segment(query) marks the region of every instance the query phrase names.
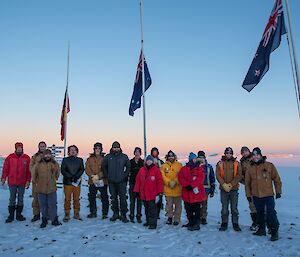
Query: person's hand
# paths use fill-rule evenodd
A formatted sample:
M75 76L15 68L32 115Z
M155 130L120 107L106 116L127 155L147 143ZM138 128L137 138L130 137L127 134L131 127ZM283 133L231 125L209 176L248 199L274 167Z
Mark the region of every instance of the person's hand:
M211 189L209 193L210 198L213 198L214 196L214 190L212 191Z
M281 198L281 194L279 193L276 194L276 199L277 199Z
M247 199L249 203L252 202L252 197L247 197Z
M97 175L92 175L91 177L94 184L98 184L99 182L99 176Z
M222 186L222 188L225 190L223 191L230 192L231 188L229 185L230 184L224 183Z
M184 188L188 191L193 191L193 187L190 185L189 185Z
M3 178L1 180L2 185L4 185L6 180L7 179Z
M30 182L28 180L25 184L25 188L28 189L30 185Z

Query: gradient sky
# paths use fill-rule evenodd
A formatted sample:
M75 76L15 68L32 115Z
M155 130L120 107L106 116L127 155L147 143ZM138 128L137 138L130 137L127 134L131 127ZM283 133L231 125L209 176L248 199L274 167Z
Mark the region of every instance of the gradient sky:
M285 35L280 47L271 56L270 69L259 85L249 94L241 86L258 45L275 0L216 0L212 1L186 0L144 0L144 19L145 53L153 83L146 95L148 147L157 146L163 155L171 148L179 155L184 157L191 151L203 149L208 153L223 153L225 146L232 146L237 154L241 146L247 145L251 148L259 145L265 154L276 154L278 160L283 153L284 163L300 166L300 126L287 43ZM68 121L68 144L78 144L82 156L88 155L94 142L101 141L107 153L113 140L119 140L123 150L131 156L133 147L143 145L142 122L142 109L138 110L133 118L128 115L128 107L132 92L140 49L139 0L31 0L23 1L3 0L0 4L0 27L1 35L0 54L1 88L0 113L1 117L0 154L4 156L14 150L14 142L23 141L26 153L35 153L38 141L44 140L49 144L60 144L60 116L66 81L66 67L67 41L71 41L71 56L69 90L71 109ZM297 51L300 52L300 1L290 0Z

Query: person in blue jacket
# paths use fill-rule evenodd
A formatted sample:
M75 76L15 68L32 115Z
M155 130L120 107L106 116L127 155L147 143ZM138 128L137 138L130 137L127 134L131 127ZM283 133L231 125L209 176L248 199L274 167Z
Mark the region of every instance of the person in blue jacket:
M199 159L203 159L204 163L203 167L204 169L205 174L204 179L204 186L206 193L207 197L206 201L203 201L200 208L200 220L202 225L206 225L207 223L207 219L208 211L207 213L208 200L208 196L212 197L214 196L215 186L215 175L213 167L208 163L206 159L205 152L203 151L199 151L198 153L198 157Z

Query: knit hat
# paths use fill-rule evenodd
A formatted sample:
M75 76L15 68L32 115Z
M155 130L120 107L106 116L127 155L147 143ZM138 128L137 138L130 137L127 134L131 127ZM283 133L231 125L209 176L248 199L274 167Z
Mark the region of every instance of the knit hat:
M154 162L154 158L150 155L148 155L146 159L146 161L151 160L153 162Z
M201 157L206 158L205 153L204 151L199 151L198 153L198 157Z
M94 148L100 147L99 148L103 149L102 144L102 143L97 142L94 144Z
M241 148L241 153L242 155L245 151L249 151L250 153L250 149L248 147L244 146Z
M167 158L170 157L174 157L175 159L175 155L176 156L174 152L170 150L167 154L166 158L167 156Z
M120 148L120 143L116 141L114 143L113 141L112 148Z
M52 155L52 153L50 149L46 149L43 153L44 156L48 154Z
M233 154L233 149L231 147L227 147L224 152L224 154L229 153Z
M262 153L260 148L259 147L255 147L252 152L253 155L261 155L262 157Z
M190 153L188 159L189 157L189 161L190 161L197 158L197 155L194 153L192 152Z
M23 150L23 143L19 142L18 142L16 143L15 144L15 149L18 149L16 148L21 147Z

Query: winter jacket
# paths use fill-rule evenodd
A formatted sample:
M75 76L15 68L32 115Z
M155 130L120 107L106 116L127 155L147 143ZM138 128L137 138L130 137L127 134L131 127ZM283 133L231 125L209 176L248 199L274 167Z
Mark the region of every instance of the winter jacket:
M163 181L161 172L157 166L158 165L152 165L150 169L149 169L145 166L142 167L138 173L134 189L134 192L139 193L140 199L146 201L148 201L155 200L156 196L162 193L163 193Z
M172 163L169 161L165 161L167 162L162 165L161 169L164 185L164 195L166 196L177 197L181 196L181 185L179 184L178 177L178 172L179 174L181 167L182 169L182 164L177 161L177 160ZM171 181L175 181L176 183L175 187L173 188L170 187L170 183Z
M130 160L131 167L129 173L129 182L130 184L135 185L136 177L141 167L142 168L144 165L144 161L140 158L137 163L135 160L135 158L134 158Z
M70 156L69 157L63 158L63 160L61 166L61 173L63 176L63 184L66 185L72 185L73 182L77 182L78 180L82 175L84 171L84 168L83 159L78 157Z
M221 161L218 162L216 166L216 176L218 181L220 185L220 189L223 189L222 186L225 183L231 183L232 187L232 190L238 190L239 188L239 183L242 177L242 169L240 163L238 163L235 158L233 158L229 160L226 159L223 155ZM236 172L236 175L234 175L234 162L236 162L237 162L237 168ZM221 174L221 165L223 166L224 172L224 178Z
M35 169L34 174L33 181L36 185L36 192L39 193L47 194L51 193L56 192L57 188L56 186L56 182L59 176L59 166L57 162L53 159L51 161L47 162L43 159L36 164L35 165Z
M8 178L8 185L11 186L25 186L26 182L30 182L31 180L31 175L29 167L30 162L30 158L27 154L23 154L19 157L16 153L12 153L5 159L2 172L2 179L4 179Z
M108 185L108 181L106 177L105 179L104 173L102 167L102 163L104 158L104 154L97 156L95 154L91 154L89 158L87 159L86 164L85 171L89 178L88 183L89 185L93 185L92 175L98 175L100 180L104 179L103 180L105 185Z
M250 168L246 173L245 184L245 188L247 197L255 196L260 198L264 197L273 196L274 194L273 185L274 183L276 194L281 194L282 190L282 183L279 175L275 166L271 163L266 161L266 156L261 161L257 163L251 162Z
M109 184L110 183L116 183L127 182L129 172L130 168L130 162L127 155L122 153L122 150L121 152L117 154L113 153L112 149L111 149L109 154L106 155L102 163L102 167L105 175L108 179Z
M215 188L215 177L214 170L212 166L206 162L206 164L202 166L204 170L204 187L207 194L209 194L211 189L211 188Z
M240 183L245 184L245 176L248 169L250 168L251 158L246 158L242 157L240 160L240 162L242 169L242 178L240 182Z
M178 180L182 187L182 198L184 202L191 203L201 202L206 200L207 199L203 183L204 181L204 172L202 167L196 167L191 170L189 164L185 165L187 166L182 167L178 175ZM189 191L186 187L187 187L190 186L194 189ZM198 192L194 192L197 190L198 188Z
M34 177L34 173L35 165L40 162L43 156L43 154L38 152L31 157L29 168L30 167L31 176L32 178Z

